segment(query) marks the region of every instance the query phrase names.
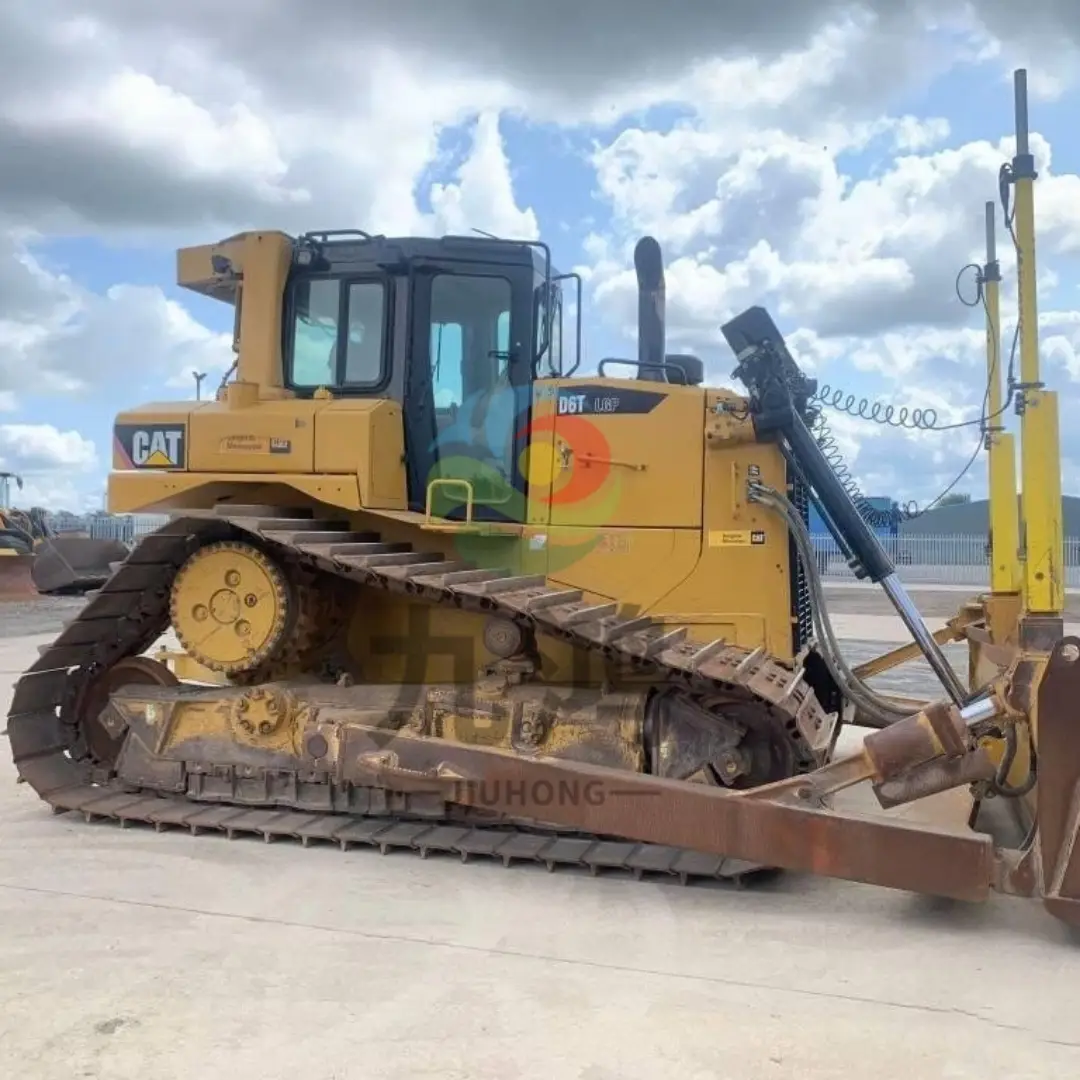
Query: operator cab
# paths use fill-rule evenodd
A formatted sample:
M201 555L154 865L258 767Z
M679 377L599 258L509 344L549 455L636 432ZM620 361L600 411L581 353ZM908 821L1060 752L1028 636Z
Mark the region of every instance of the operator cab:
M410 509L424 510L430 481L436 477L466 479L475 486L475 517L520 521L524 480L517 465L529 439L527 421L534 380L570 374L564 367L562 282L577 275L553 275L547 245L479 237L393 239L351 231L307 233L295 242L285 295L282 348L284 384L298 396L387 397L403 403Z

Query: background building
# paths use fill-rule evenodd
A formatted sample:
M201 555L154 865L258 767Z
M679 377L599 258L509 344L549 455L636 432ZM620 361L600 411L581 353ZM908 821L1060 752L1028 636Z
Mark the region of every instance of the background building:
M989 504L986 499L937 507L911 520L902 522L899 527L899 535L904 536L989 536ZM1080 538L1080 497L1064 496L1062 500L1063 520L1063 535L1068 538Z
M870 505L873 510L881 514L881 518L870 523L879 536L889 536L896 535L897 529L895 519L890 512L896 510L897 504L890 498L882 496L878 497L868 497L864 501ZM809 519L809 529L812 537L816 538L829 536L828 531L815 506L811 503Z

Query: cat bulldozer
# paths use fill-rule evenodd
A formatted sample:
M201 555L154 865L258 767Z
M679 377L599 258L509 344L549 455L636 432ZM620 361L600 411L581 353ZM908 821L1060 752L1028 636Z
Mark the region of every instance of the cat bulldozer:
M1056 396L1037 377L1031 160L1024 133L1008 177L1021 253L1024 555L1020 561L1010 434L987 424L995 515L993 588L935 634L922 621L881 544L815 438L816 394L766 310L755 306L722 325L741 390L705 386L701 360L665 352L665 274L656 240L637 243L638 355L579 376L581 278L555 273L546 245L487 237L393 238L356 231L245 233L178 252L179 285L234 306L236 362L213 400L149 404L116 417L110 509L168 513L168 523L146 537L16 684L7 724L18 773L53 810L162 828L437 853L691 879L744 878L767 868L809 872L968 901L999 892L1037 898L1061 921L1080 924L1080 639L1064 636ZM911 645L854 670L837 648L806 523L813 501L857 574L880 585L913 636ZM1027 835L1011 848L971 820L946 829L886 811L954 788L1014 806ZM917 652L940 679L941 697L918 703L876 692L868 677ZM167 629L213 679L185 682L148 652ZM996 255L988 251L985 281L994 408L1001 408ZM835 797L858 784L872 792L883 812L852 814ZM969 643L970 676L962 681L942 650L949 637ZM854 723L869 730L853 751L838 752L840 731ZM563 310L563 288L577 296L573 315Z

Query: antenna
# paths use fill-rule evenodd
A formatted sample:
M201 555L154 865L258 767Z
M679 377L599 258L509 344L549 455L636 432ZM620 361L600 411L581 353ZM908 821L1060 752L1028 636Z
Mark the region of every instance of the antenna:
M201 387L203 380L207 377L207 373L192 372L196 387L196 399L201 401Z

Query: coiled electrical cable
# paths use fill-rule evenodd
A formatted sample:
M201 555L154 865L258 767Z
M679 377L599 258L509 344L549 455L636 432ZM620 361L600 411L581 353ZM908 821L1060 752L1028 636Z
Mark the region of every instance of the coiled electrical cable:
M899 406L888 403L862 398L826 383L814 392L812 401L857 419L862 419L885 426L899 429L928 431L937 430L938 413L932 408L923 409L915 407Z
M990 389L997 374L999 359L996 349L991 359L979 418L939 426L936 410L899 408L847 394L826 384L811 399L814 405L808 417L809 427L828 462L865 521L873 528L889 528L920 517L939 504L970 470L983 446L991 425L1011 404L1016 392L1015 366L1020 330L1019 322L1013 335L1006 381L1006 397L1001 407L992 413L988 412ZM922 506L914 501L895 504L887 510L874 507L859 487L846 463L823 413L823 407L829 407L851 416L894 428L915 431L942 432L978 425L978 441L964 466L943 490L930 502ZM955 287L958 298L968 307L982 306L989 323L990 315L986 302L982 269L975 263L964 266L957 275ZM975 272L975 295L973 299L965 298L960 286L965 274ZM1015 243L1006 191L1002 198L1006 211L1006 221ZM991 340L998 342L997 327L992 325Z
M909 520L922 512L916 503L896 504L887 509L874 507L860 488L844 458L831 429L820 410L815 410L809 417L809 428L830 467L855 505L861 517L873 528L890 528L902 521Z

